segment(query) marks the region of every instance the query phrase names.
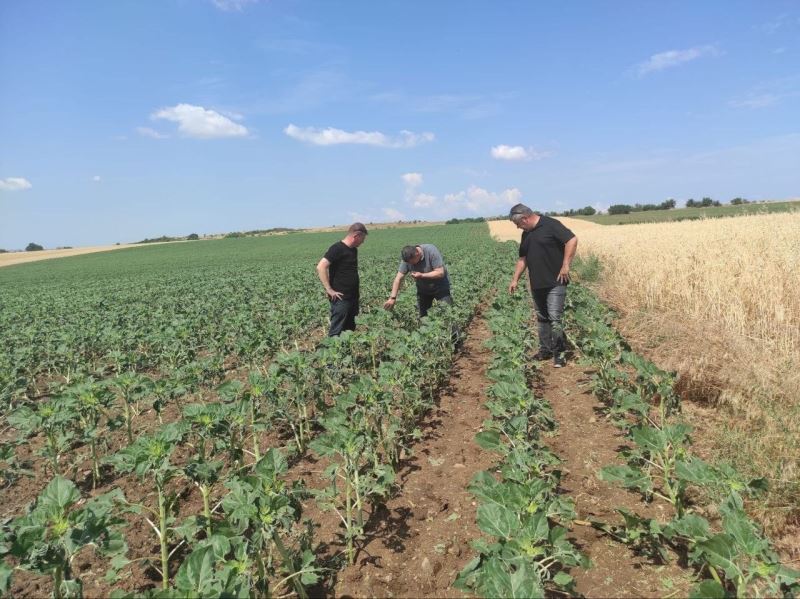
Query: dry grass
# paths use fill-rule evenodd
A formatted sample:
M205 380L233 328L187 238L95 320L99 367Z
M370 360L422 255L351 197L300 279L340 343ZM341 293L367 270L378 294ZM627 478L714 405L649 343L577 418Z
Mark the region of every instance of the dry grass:
M777 529L789 521L800 521L800 212L699 221L585 228L579 234L579 254L597 254L604 268L599 290L604 299L622 314L620 325L625 335L662 366L679 371L684 395L717 407L721 412L714 422L697 422L709 446L744 470L770 477L773 489L762 514L764 522Z

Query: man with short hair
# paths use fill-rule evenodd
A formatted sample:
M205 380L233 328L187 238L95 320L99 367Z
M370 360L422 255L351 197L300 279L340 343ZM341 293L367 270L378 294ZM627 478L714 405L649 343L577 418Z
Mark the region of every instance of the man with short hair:
M509 217L519 229L523 230L519 250L519 256L509 288L510 294L516 290L519 279L527 267L529 272L530 284L536 310L540 348L533 358L541 361L552 357L555 368L565 366L566 341L562 321L570 268L577 246L577 236L559 221L550 217L538 214L523 204L517 204L511 208Z
M389 298L384 304L384 309L391 310L394 306L403 279L409 272L415 280L417 288L417 301L420 317L426 316L434 300L441 301L451 306L450 284L447 270L441 253L436 246L430 244L406 245L401 252L401 259Z
M329 336L339 336L343 330L355 331L355 317L359 312L359 297L358 248L364 241L368 233L364 224L356 222L349 227L346 238L331 245L316 267L318 275L330 302L331 319L330 323Z

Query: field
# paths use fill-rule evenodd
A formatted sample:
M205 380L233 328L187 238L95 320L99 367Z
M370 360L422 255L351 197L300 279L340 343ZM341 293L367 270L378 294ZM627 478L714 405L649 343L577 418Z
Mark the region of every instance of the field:
M692 220L710 219L736 216L791 212L800 211L800 200L779 202L762 202L743 205L724 205L719 207L701 208L681 208L669 210L656 210L644 212L633 212L628 214L614 215L605 214L590 216L580 216L574 218L600 224L609 225Z
M356 333L326 339L327 303L313 267L340 232L167 244L0 269L0 375L2 498L0 589L15 596L106 596L113 591L134 596L505 596L634 596L798 593L792 553L777 553L750 511L767 483L744 468L736 469L693 444L673 374L633 351L610 325L611 315L586 286L571 288L569 326L577 350L572 364L560 370L528 360L536 345L528 293L505 291L516 257L516 245L492 241L484 224L374 230L359 251L363 309ZM443 251L453 285L454 307L436 307L426 319L417 319L413 290L405 289L393 313L382 310L403 244L433 242ZM580 241L600 256L606 272L624 279L625 271L587 231L602 228L581 222ZM792 287L777 299L793 319ZM782 349L798 348L790 333L777 341Z
M581 235L581 256L597 255L603 268L599 283L602 296L623 315L623 331L660 364L680 372L685 395L721 411L723 418L715 417L705 433L718 452L751 471L771 477L775 494L765 507L764 519L780 529L788 522L797 522L800 511L800 402L800 266L797 249L800 245L800 213L748 216L725 220L586 228Z

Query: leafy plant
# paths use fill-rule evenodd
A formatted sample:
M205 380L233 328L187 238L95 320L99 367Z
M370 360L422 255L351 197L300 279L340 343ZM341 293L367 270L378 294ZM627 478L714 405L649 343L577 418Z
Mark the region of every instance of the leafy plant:
M81 505L81 496L74 483L57 475L39 495L27 514L4 524L0 541L0 554L4 555L0 566L0 592L8 592L13 571L17 569L51 576L53 584L53 595L58 599L65 597L80 597L82 593L82 581L76 577L72 567L73 558L84 548L91 546L101 555L114 559L112 565L118 567L125 563L124 555L127 547L118 528L124 521L119 516L124 497L119 489L89 500ZM16 561L15 567L10 565L7 557L13 557Z

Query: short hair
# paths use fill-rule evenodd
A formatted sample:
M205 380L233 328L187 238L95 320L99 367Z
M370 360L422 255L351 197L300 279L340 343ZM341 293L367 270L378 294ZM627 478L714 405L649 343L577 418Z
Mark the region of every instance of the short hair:
M360 233L366 236L368 232L364 224L359 222L354 222L356 223L351 224L348 230L348 234L353 234Z
M524 218L534 214L533 210L524 204L518 203L510 209L509 217L512 222L517 223Z
M417 255L417 246L407 245L402 248L401 253L401 258L404 262L408 262Z

